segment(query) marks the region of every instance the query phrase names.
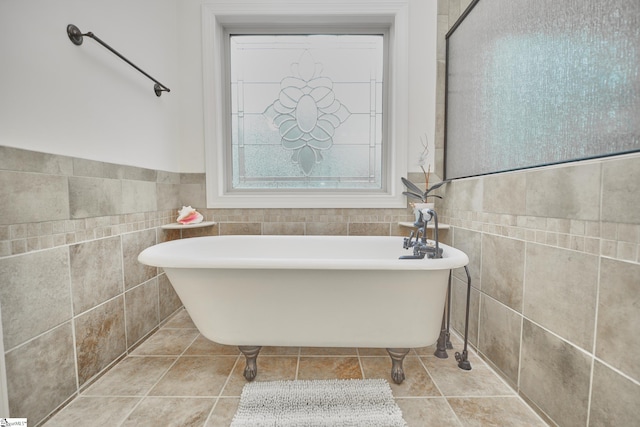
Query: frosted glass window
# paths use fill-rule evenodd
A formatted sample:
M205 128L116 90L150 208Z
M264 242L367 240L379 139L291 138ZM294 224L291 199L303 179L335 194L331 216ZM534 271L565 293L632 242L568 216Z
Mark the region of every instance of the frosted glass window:
M448 52L446 134L446 178L456 178L640 151L640 0L585 1L581 0L481 0L473 3L469 13L452 29L447 39Z
M278 189L327 189L380 190L383 186L383 99L384 41L382 35L341 34L285 35L230 35L229 63L231 150L227 151L227 163L231 168L232 190Z

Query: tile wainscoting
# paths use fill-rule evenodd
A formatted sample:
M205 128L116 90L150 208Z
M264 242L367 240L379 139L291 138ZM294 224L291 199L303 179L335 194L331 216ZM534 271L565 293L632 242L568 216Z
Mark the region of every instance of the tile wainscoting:
M452 225L444 240L469 254L472 283L469 337L477 352L504 377L553 426L593 426L634 424L640 417L640 373L633 359L640 349L637 327L640 319L640 156L630 155L554 167L457 181L447 186L445 199L438 209L442 221ZM473 0L438 0L438 29L436 123L436 173L442 175L444 154L445 116L446 34ZM463 332L467 284L464 271L456 271L454 279L452 325Z
M26 417L36 426L77 395L154 332L181 304L163 272L138 264L137 255L146 247L167 240L204 235L251 234L404 235L408 231L397 224L413 218L409 209L205 209L205 174L178 174L4 147L0 147L0 192L3 203L0 207L0 297L10 412L12 416ZM213 227L179 230L160 230L160 226L175 221L178 207L191 204L217 225Z
M174 174L1 147L0 177L4 199L12 202L2 207L0 274L4 280L0 293L11 414L27 415L35 426L82 391L135 348L181 305L164 274L137 264L136 256L142 249L159 241L202 235L247 234L362 234L405 235L407 231L397 223L413 219L409 209L204 209L204 174ZM640 320L637 308L639 267L640 227L627 213L640 204L636 182L640 182L640 156L630 156L553 168L457 181L442 188L445 198L438 207L442 221L453 226L441 238L468 253L473 283L470 339L476 350L536 409L557 425L596 425L603 420L616 423L639 417L639 374L631 359L640 346L632 327ZM172 222L180 205L190 203L218 225L199 229L163 231L159 226ZM546 182L550 200L587 191L598 193L552 207L554 216L541 216L539 190L529 182ZM456 271L454 285L453 327L462 332L466 283L461 271ZM602 211L607 221L600 220L601 208L591 206L591 200L605 200L612 213ZM91 185L72 185L77 173L90 173ZM57 191L67 208L39 195ZM596 174L596 186L585 191L584 179ZM129 199L138 198L143 209L156 208L137 213ZM12 209L38 212L17 217ZM61 192L59 179L67 180L67 193ZM52 164L70 164L50 170ZM62 208L47 208L49 202Z
M636 329L640 321L640 218L636 213L640 203L640 155L630 155L559 166L455 181L444 188L445 197L439 209L443 221L452 225L444 240L469 254L472 283L470 329L470 341L482 357L495 368L514 389L552 423L562 426L624 425L640 417L640 371L634 361L640 345ZM461 333L464 329L464 311L466 300L466 273L456 270L453 295L452 324Z
M164 274L137 263L137 254L147 246L175 237L158 231L158 226L169 221L179 201L180 175L5 147L0 147L0 192L3 203L0 207L0 296L10 416L28 418L30 425L38 426L51 413L70 400L157 329L161 323L182 306Z

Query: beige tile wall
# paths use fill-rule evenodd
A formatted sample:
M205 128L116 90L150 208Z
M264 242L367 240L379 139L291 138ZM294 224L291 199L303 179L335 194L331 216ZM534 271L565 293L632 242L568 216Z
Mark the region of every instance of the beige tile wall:
M28 418L30 425L37 425L59 406L63 404L156 329L162 321L182 306L164 274L137 263L137 254L146 247L172 237L158 230L157 226L170 221L179 202L180 175L4 147L0 147L0 250L0 297L9 400L11 416Z
M257 234L403 235L408 232L397 223L413 219L409 209L205 209L205 174L177 174L16 149L0 146L0 194L6 203L0 204L0 298L11 415L27 417L35 426L133 348L181 305L166 276L155 269L138 263L137 256L143 249L158 242L179 238L206 235ZM184 204L192 205L217 224L213 227L176 231L161 230L158 226L176 221L177 209ZM56 354L56 362L47 357Z
M634 365L636 351L640 350L640 339L635 331L640 320L640 216L632 223L607 221L609 208L618 217L626 218L623 212L631 202L640 207L640 191L633 183L640 182L640 155L598 160L597 167L603 170L625 170L620 176L628 190L616 199L608 196L610 206L598 203L598 217L588 220L578 219L589 207L575 205L592 203L586 198L574 197L580 193L579 187L572 190L560 185L557 191L574 200L574 204L554 209L556 217L532 215L529 207L533 187L521 193L506 192L502 194L488 188L500 178L496 176L454 182L446 186L444 200L438 208L443 222L453 225L445 240L469 254L472 280L470 341L503 375L506 379L538 408L559 425L583 425L597 407L596 396L605 396L591 369L598 363L600 374L607 369L628 387L636 387L636 394L629 401L623 412L608 413L614 421L619 416L639 416L640 372ZM466 277L462 271L455 271L453 325L463 332ZM578 378L588 385L582 406L564 400ZM556 168L519 173L520 179L536 181L558 175ZM623 183L604 179L597 186L602 194L609 193L609 185L617 189ZM565 167L565 174L585 175L580 165ZM559 375L564 387L548 387L547 379ZM538 342L547 342L563 350L539 349ZM479 194L480 205L468 199L470 189ZM571 418L562 407L582 408ZM571 369L554 367L555 363L572 363L577 358ZM519 205L525 205L522 215L506 213L516 211ZM592 171L595 165L587 162L584 169ZM513 177L505 176L505 180L514 181Z
M640 346L640 338L637 333L640 315L640 155L629 155L554 167L456 181L444 187L445 199L437 207L443 222L453 225L445 240L469 254L472 282L469 336L472 344L532 406L554 426L601 426L633 424L640 418L640 370L635 362ZM471 2L466 0L439 0L438 118L444 117L445 34ZM464 331L464 307L466 300L466 274L456 270L453 294L452 324L460 332ZM443 147L444 121L438 119L438 143ZM443 170L439 161L435 171Z
M22 217L9 211L17 206L1 205L0 299L12 413L26 415L37 424L140 342L181 304L165 276L136 262L139 251L157 242L181 237L227 234L407 234L397 223L411 219L410 209L209 209L197 207L204 202L204 174L170 174L0 147L0 174L6 194L19 187L21 197L13 196L18 208L36 211ZM640 156L629 156L561 167L457 181L442 188L445 198L438 207L442 220L454 228L442 234L443 239L469 253L472 280L470 342L531 404L559 425L597 425L596 420L624 421L639 416L637 392L640 373L633 357L640 349L634 327L640 319L637 307L640 272L640 223L604 221L610 208L612 217L628 220L630 207L640 205L636 183L640 181ZM538 189L529 181L553 183L560 176L569 183L553 187L563 194L580 194L582 181L592 174L602 177L595 191L609 206L592 210L590 198L573 197L577 202L553 207L554 216L540 216ZM190 203L219 224L213 227L176 232L159 230L158 226L175 220L176 207ZM60 181L74 177L76 166L80 173L93 173L92 184L68 199L59 191ZM463 271L455 271L453 325L462 333L462 305L466 297ZM49 199L40 195L58 191L55 197L69 203L68 218L60 219L56 207L47 219ZM139 198L144 209L155 203L156 210L124 213L129 202L124 192ZM108 192L102 208L81 206L99 201L97 189ZM112 213L79 218L87 212ZM79 202L71 209L74 196Z

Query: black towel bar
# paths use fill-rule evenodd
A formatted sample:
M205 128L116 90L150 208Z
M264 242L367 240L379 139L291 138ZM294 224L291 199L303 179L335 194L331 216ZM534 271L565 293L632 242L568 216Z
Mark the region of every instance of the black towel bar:
M103 46L119 57L155 83L154 86L154 91L156 96L160 97L163 91L170 92L170 89L152 77L130 61L95 35L91 31L83 34L74 24L69 24L67 27L67 34L69 38L74 44L80 46L83 42L83 36L87 36L95 40Z

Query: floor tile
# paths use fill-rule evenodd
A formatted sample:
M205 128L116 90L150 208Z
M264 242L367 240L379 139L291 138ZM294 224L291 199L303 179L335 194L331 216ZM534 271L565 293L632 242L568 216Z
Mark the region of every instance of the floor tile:
M421 358L426 366L428 371L436 384L444 396L482 396L515 395L514 391L489 368L485 365L480 363L473 364L471 370L467 371L459 368L454 360L429 357Z
M300 350L300 355L303 356L356 356L357 352L355 348L341 347L302 347Z
M238 398L219 398L205 426L206 427L212 427L229 426L238 408L240 399Z
M301 357L299 361L298 375L297 379L302 380L331 379L361 379L363 377L359 362L357 357Z
M113 368L105 374L82 394L85 396L144 396L169 368L176 361L176 357L147 357L129 356L121 361Z
M465 426L474 427L497 426L495 427L508 426L542 427L547 425L527 406L517 396L512 397L452 398L447 399L454 411Z
M50 427L65 425L85 425L91 419L90 427L109 426L163 426L167 425L207 427L228 426L237 409L242 388L248 383L243 376L245 361L237 347L217 344L201 336L185 311L181 310L133 352L121 361L43 426ZM454 352L462 350L462 340L452 334L453 349L449 349L447 360L434 357L435 346L412 349L404 361L405 379L399 386L391 380L391 360L385 349L367 348L263 347L257 360L258 374L255 381L365 378L382 378L388 381L397 402L409 427L436 425L447 427L488 426L519 426L534 427L546 425L486 363L470 350L471 372L458 368Z
M416 354L420 356L433 356L437 348L435 344L431 346L417 348L413 349ZM450 351L452 350L447 350Z
M57 414L44 424L51 427L60 426L87 426L87 420L91 420L91 427L110 427L118 425L122 422L141 399L136 397L84 397L82 396L77 398Z
M175 314L171 319L160 328L166 328L197 329L191 318L185 309L182 309Z
M358 348L358 352L359 356L363 357L376 356L390 356L385 348Z
M257 363L258 372L254 381L294 380L296 375L297 363L298 359L297 356L258 356ZM223 396L240 396L243 388L248 382L243 375L244 367L245 369L244 357L237 363L222 393Z
M402 411L404 419L410 427L438 426L439 427L463 427L448 403L445 398L397 398L396 402Z
M203 356L191 357L183 356L178 360L154 388L148 393L152 396L218 396L228 378L231 371L238 358L231 356Z
M262 347L259 354L262 355L286 355L295 356L299 355L300 349L299 347L282 347L266 346Z
M230 346L216 343L208 339L201 335L199 335L196 339L187 349L184 353L184 355L237 355L241 353L237 346Z
M406 357L403 363L405 375L405 380L400 384L395 384L391 377L391 372L392 362L390 357L371 357L361 358L365 378L379 378L386 379L389 383L395 397L418 396L439 396L441 395L419 358L415 357Z
M464 348L464 343L463 339L453 332L450 336L450 341L452 348L447 348L446 350L447 358L441 360L451 360L455 365L455 356L456 352L462 353ZM417 348L412 349L420 356L431 357L436 357L435 353L437 349L437 342L430 346ZM470 346L468 346L467 351L468 360L473 362L477 356Z
M122 425L124 427L148 427L169 426L192 427L203 427L216 399L210 398L185 398L149 397L144 399L125 421Z
M194 340L200 333L195 329L160 329L134 350L131 354L136 355L180 355Z

